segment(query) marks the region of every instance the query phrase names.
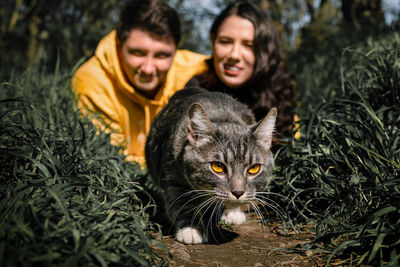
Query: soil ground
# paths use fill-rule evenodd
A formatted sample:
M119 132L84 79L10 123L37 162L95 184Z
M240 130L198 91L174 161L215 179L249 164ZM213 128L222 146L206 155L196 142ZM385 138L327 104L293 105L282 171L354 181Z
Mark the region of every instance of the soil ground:
M279 224L272 224L265 226L251 218L249 221L241 225L236 225L231 228L224 227L220 232L225 240L217 244L185 245L176 241L173 237L169 236L164 237L162 241L170 250L172 255L171 266L194 266L243 267L248 266L257 267L266 266L270 267L277 266L324 266L325 261L321 256L310 251L293 253L293 249L311 241L313 237L312 232L305 230L298 232L283 229Z

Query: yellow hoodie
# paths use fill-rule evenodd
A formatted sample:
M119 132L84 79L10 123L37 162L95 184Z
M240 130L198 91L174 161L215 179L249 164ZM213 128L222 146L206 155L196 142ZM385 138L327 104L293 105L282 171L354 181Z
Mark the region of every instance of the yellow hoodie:
M177 50L172 65L169 71L164 85L153 99L149 99L139 93L132 87L123 74L117 54L116 31L114 30L102 39L99 43L94 56L81 66L74 75L72 82L72 88L78 100L78 106L83 113L89 111L92 121L103 130L111 131L111 142L115 145L125 145L124 154L128 156L128 160L134 160L144 165L144 149L146 138L150 129L151 122L157 113L166 105L168 100L177 90L182 89L192 76L202 73L206 70L205 60L209 57L185 50ZM100 114L100 116L93 116L93 114Z

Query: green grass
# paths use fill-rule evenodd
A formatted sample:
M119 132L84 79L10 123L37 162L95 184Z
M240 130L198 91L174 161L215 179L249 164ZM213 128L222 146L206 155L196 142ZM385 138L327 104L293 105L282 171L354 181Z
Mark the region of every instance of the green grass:
M273 190L288 196L297 204L298 210L288 209L290 215L300 221L307 221L315 224L316 240L305 248L315 248L330 255L329 260L348 259L352 258L353 265L366 264L396 266L400 265L400 68L400 37L397 33L377 40L370 39L367 43L346 48L336 62L319 72L310 72L310 68L316 70L320 63L314 62L302 72L300 84L311 86L302 89L312 96L313 105L307 105L308 112L303 111L301 126L302 139L292 141L290 146L284 148L277 157L278 165ZM312 87L313 84L328 84L326 80L327 73L337 74L330 77L331 83L325 88ZM319 94L320 104L314 100ZM303 101L307 101L307 96L303 96ZM320 62L332 60L327 58Z
M9 82L2 82L0 91L0 266L105 266L163 265L167 263L153 252L153 247L164 247L150 236L150 231L156 232L157 228L150 222L148 213L153 211L154 203L142 185L146 175L137 165L125 161L118 148L110 145L109 136L101 132L97 133L93 125L74 111L74 99L69 85L70 75L58 72L51 74L35 69L31 69L22 74L16 74L11 77Z

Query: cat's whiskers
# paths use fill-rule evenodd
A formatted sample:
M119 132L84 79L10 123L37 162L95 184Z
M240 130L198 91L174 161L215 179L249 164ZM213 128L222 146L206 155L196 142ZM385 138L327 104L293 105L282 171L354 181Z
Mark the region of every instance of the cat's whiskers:
M294 208L298 208L297 207L293 200L281 194L272 192L257 192L257 197L261 197L259 198L264 199L272 202L278 206L280 209L280 205L279 204L268 197L266 197L271 195L273 196L277 196L287 201L291 204L292 204ZM282 209L281 209L282 211L284 210Z
M213 209L209 217L208 216L208 221L206 227L206 229L207 233L211 233L211 234L215 241L216 239L214 235L214 231L210 228L212 228L214 224L213 222L213 219L215 219L214 215L215 211L219 209L221 207L221 203L218 198L217 199L216 197L214 202L218 202L214 205L214 203L209 206L211 207L212 205ZM209 209L207 207L207 210L205 212Z
M216 197L212 197L203 202L197 207L197 206L194 208L190 210L190 212L195 211L193 214L192 218L192 222L194 218L197 217L198 213L200 213L200 212L203 208L216 201ZM200 219L202 218L205 212L201 215ZM208 206L207 210L209 208Z
M191 194L197 193L201 193L203 194L199 194L195 197L201 197L209 195L213 195L214 191L215 190L192 190L187 192L186 192L177 197L169 206L170 206L170 208L174 205L176 201L183 197L187 196Z
M272 209L278 216L282 221L286 221L286 220L288 216L280 206L279 204L272 200L266 197L258 197L257 200L261 205L265 211L267 211L266 207L268 207Z
M273 196L277 196L285 200L286 201L287 201L292 205L294 209L298 210L297 206L293 199L291 199L288 197L278 193L270 192L257 192L258 197L259 196L262 196L268 200L271 200L265 196L271 195Z
M218 209L219 213L217 214L218 218L221 218L223 212L225 208L225 202L222 200L220 200L218 204L219 204L218 207Z
M263 226L264 234L266 231L266 221L263 215L262 214L262 213L257 204L252 201L250 202L249 202L252 206L257 216L261 222L261 223Z
M270 195L277 196L285 200L289 201L293 204L294 204L292 199L291 201L288 197L278 193L272 192L262 191L264 192L256 192L256 195Z
M205 214L206 214L210 207L212 207L214 203L218 201L219 200L215 197L211 197L211 198L200 204L201 205L191 210L195 210L195 212L193 214L191 221L191 225L193 228L194 221L203 208L207 207L201 215L199 221L198 219L197 228L199 228L200 223L203 222L203 218ZM205 227L207 230L208 231L208 222L206 227ZM208 218L212 219L212 215Z
M223 201L229 201L230 200L228 196L226 195L217 195L218 198Z
M193 198L191 198L182 205L176 213L173 220L172 224L174 224L182 210L185 206L191 202L203 197L208 196L213 196L213 190L192 190L181 195L172 202L168 209L168 213L172 208L173 204L180 198L188 195L192 193L203 193L197 195ZM195 208L185 212L187 213L195 209Z
M181 206L177 212L175 216L175 219L174 222L184 207L189 204L189 203L194 201L200 198L202 198L206 196L210 195L212 194L205 194L201 195L197 195L196 197L190 199ZM171 205L168 210L168 212L172 209L172 205ZM185 212L188 213L190 213L188 212L195 210L193 209L190 210Z
M198 206L189 211L189 212L194 211L191 221L191 227L193 227L195 223L196 219L199 215L201 213L200 217L197 221L197 226L198 230L201 222L203 222L203 218L204 216L209 210L212 206L213 209L208 217L208 222L204 226L206 230L207 233L211 233L211 234L215 240L217 240L211 228L212 228L214 224L213 219L220 218L222 213L224 202L220 199L215 196L213 196L202 203ZM205 209L203 212L201 210Z
M229 198L229 194L226 192L225 192L218 190L217 192L216 190L216 195L220 200L225 201L230 201L231 199Z
M220 200L218 204L219 205L215 207L215 208L217 212L216 213L216 217L215 224L218 224L222 215L224 209L224 205L225 205L224 201L222 201ZM218 230L221 236L223 236L223 232L222 234L221 229L222 228L218 227ZM212 234L215 240L217 240L217 238L215 238L214 234Z

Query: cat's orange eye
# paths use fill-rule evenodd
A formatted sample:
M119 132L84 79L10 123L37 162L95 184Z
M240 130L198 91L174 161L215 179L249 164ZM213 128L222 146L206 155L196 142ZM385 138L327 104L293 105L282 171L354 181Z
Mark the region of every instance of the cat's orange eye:
M253 175L258 173L260 170L261 165L259 164L255 164L251 166L250 166L247 171L249 174L253 174Z
M225 165L219 162L212 162L211 165L212 170L217 173L223 173L227 170L226 169Z

